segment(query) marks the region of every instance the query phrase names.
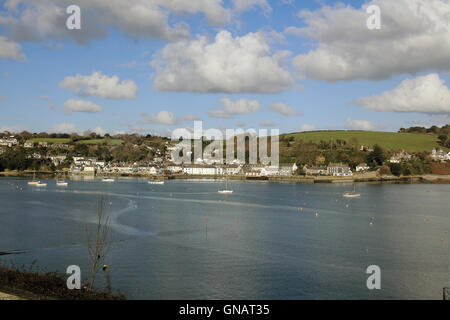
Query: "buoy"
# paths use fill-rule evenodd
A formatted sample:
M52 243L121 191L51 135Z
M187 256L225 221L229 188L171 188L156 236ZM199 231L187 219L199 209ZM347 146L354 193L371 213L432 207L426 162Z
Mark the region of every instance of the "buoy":
M319 215L316 211L315 216L317 217Z
M373 226L373 222L370 222L370 226Z

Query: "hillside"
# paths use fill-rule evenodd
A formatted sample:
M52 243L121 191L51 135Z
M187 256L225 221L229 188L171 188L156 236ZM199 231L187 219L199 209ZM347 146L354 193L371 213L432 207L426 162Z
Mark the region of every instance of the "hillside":
M411 152L419 152L423 151L430 152L434 148L440 147L436 135L428 134L401 133L385 132L358 131L316 131L312 132L304 132L287 134L283 136L290 137L307 142L311 141L315 143L322 141L338 140L344 140L348 142L351 138L356 138L361 145L373 146L376 144L387 150L403 150Z
M75 143L80 144L101 144L105 143L110 146L115 146L120 145L125 141L118 139L90 139L86 140L80 140L75 142ZM72 141L68 138L34 138L28 141L32 142L37 143L39 142L56 143L66 144Z

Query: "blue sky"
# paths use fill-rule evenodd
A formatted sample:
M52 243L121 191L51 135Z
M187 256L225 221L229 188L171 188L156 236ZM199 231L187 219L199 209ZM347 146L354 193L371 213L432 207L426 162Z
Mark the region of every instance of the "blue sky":
M138 0L124 8L119 0L110 1L107 7L102 0L57 1L53 0L21 1L0 1L0 130L21 130L54 132L95 130L101 133L128 132L166 134L175 128L193 126L191 114L202 120L204 128L255 128L266 127L279 128L281 132L322 129L358 129L396 131L402 126L446 124L450 110L450 92L447 87L450 56L449 34L450 29L445 20L445 11L450 9L448 1L438 0L360 1L294 1L238 0L232 1L208 0L215 4L210 10L201 0L193 0L191 8L199 3L197 11L176 2L166 7L161 0ZM79 4L82 13L81 30L67 30L65 8L70 4ZM381 30L367 30L365 9L370 3L381 7ZM168 21L165 29L150 23L147 14L156 13ZM164 30L174 30L178 24L189 31L182 36L172 36ZM114 93L124 94L117 99ZM398 8L403 14L394 14ZM230 17L221 21L224 14Z

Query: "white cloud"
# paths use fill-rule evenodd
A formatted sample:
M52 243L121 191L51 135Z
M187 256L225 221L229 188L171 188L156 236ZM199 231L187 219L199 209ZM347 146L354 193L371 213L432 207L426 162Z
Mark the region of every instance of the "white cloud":
M186 121L196 121L201 119L195 115L191 114L186 114L188 115L184 115L183 120Z
M142 118L139 122L139 124L156 124L169 125L173 125L178 124L179 120L175 114L169 111L163 110L153 115L149 115L145 113L142 113Z
M229 31L220 31L212 42L203 35L191 40L185 40L167 44L163 50L152 61L152 65L157 70L154 85L159 91L175 91L221 93L276 93L287 89L292 83L292 76L281 65L283 60L290 54L286 51L279 51L272 54L267 37L262 33L250 33L241 37L233 37Z
M26 126L22 126L18 125L20 126L14 126L12 127L8 126L4 126L0 127L0 132L21 133L19 132L28 131L28 128Z
M135 0L131 1L117 0L6 0L3 5L3 11L0 17L0 23L13 37L17 41L35 41L72 39L79 43L85 43L95 39L101 39L107 37L109 32L113 28L132 38L158 38L172 41L183 38L188 38L190 33L189 26L183 22L173 23L175 16L184 17L188 14L193 15L200 13L206 17L210 25L224 25L230 23L233 17L253 8L261 8L265 13L269 13L271 9L266 0L234 0L234 8L225 8L222 0ZM78 5L82 10L82 28L75 33L64 27L67 17L65 10L68 5Z
M227 119L231 119L232 117L231 115L227 113L223 110L210 110L212 111L208 111L208 116L212 118L218 118Z
M299 129L303 132L308 131L313 131L317 129L317 127L315 125L311 124L305 124L301 125Z
M64 110L66 113L77 112L94 113L101 112L104 110L101 106L89 101L81 100L76 100L70 99L64 103Z
M220 101L222 109L213 110L208 113L210 117L217 118L225 118L227 119L232 118L233 115L244 114L251 114L260 111L262 108L260 102L256 100L250 100L243 98L239 99L235 101L230 100L228 97L223 97Z
M268 120L269 121L263 121L259 123L259 126L264 127L272 127L276 124L272 121Z
M241 13L255 8L259 8L263 10L263 11L266 15L270 13L272 9L267 0L233 0L234 10L239 13Z
M96 96L108 99L131 99L136 97L138 89L136 84L130 80L124 80L120 82L117 76L108 77L107 75L104 75L100 72L96 71L91 74L92 75L84 76L78 74L73 77L66 77L59 85L63 88L73 91L80 96L84 97L89 96Z
M107 129L103 128L99 126L96 127L91 131L99 135L103 136L107 133L108 133Z
M220 100L221 103L225 112L229 113L230 114L250 114L261 110L261 105L259 101L255 100L249 100L244 98L234 101L230 100L229 98L225 97Z
M48 101L52 100L52 98L48 96L44 96L46 95L39 97L39 99L44 101Z
M356 9L349 5L338 5L334 7L324 6L316 11L302 10L299 15L305 22L307 26L303 28L291 28L285 31L304 36L317 43L316 48L305 54L300 54L294 58L293 63L299 76L328 81L335 81L359 79L384 79L399 74L414 74L429 70L450 70L450 25L447 20L450 13L450 2L446 0L372 0L363 5L362 8ZM380 6L381 12L381 21L382 25L380 30L369 30L365 24L369 16L366 12L366 8L372 4Z
M387 91L379 95L357 99L354 103L370 110L380 111L403 112L411 112L433 114L437 114L450 113L450 89L445 85L445 81L440 78L438 74L433 73L428 75L417 77L413 79L406 79L399 84L400 85L391 91Z
M280 102L278 102L268 107L269 110L272 110L277 112L285 116L288 116L301 115L301 113L296 112L293 108L284 104Z
M9 0L4 5L6 12L0 15L0 25L4 25L17 41L38 41L50 39L61 40L71 38L80 43L88 42L93 39L105 38L108 34L111 27L116 28L124 34L133 38L155 38L171 40L189 37L189 26L183 22L172 24L170 22L173 15L179 15L203 13L211 25L222 25L229 22L231 18L230 10L222 7L222 0L136 0L130 1L114 0ZM71 32L64 27L67 16L65 10L68 5L79 5L82 9L82 29L76 32Z
M21 46L17 43L12 41L5 37L1 36L0 37L0 59L24 60L26 59L26 58L22 51Z
M364 120L353 120L352 118L348 118L346 122L346 129L351 130L358 130L371 131L376 129L376 126L371 123L370 121Z
M50 133L76 133L79 131L75 125L76 124L70 123L61 123L57 125L56 125L50 129L49 130Z

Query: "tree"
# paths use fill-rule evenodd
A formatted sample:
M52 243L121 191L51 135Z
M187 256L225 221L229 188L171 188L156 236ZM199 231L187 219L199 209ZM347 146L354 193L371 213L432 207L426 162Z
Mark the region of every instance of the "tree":
M99 200L98 211L98 218L96 227L95 232L95 238L93 239L87 227L86 228L87 237L88 243L88 250L91 262L91 274L90 278L89 287L92 290L94 286L96 276L101 269L103 268L105 259L109 251L110 247L109 237L110 225L110 217L105 215L105 202L103 197Z
M445 146L445 144L447 140L447 136L445 135L441 135L437 138L440 140L441 145Z
M400 176L402 172L402 168L401 168L400 164L395 163L391 163L390 165L389 163L390 170L392 174L396 176Z
M386 157L383 150L379 145L375 145L374 147L374 151L369 154L367 158L368 163L372 165L377 165L379 166L383 164L383 163L386 159Z

